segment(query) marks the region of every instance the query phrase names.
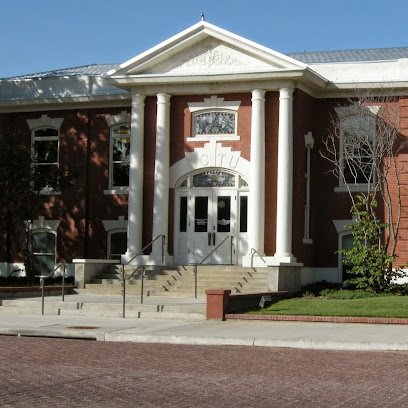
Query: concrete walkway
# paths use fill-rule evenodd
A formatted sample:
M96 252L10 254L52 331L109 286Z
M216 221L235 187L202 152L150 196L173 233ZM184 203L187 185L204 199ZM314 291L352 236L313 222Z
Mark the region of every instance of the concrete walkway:
M335 323L282 322L260 321L235 321L194 320L111 318L68 316L52 316L9 314L2 314L0 318L0 335L36 336L51 337L93 339L101 341L115 341L207 345L238 345L272 347L349 350L408 350L408 326L398 325L345 324Z

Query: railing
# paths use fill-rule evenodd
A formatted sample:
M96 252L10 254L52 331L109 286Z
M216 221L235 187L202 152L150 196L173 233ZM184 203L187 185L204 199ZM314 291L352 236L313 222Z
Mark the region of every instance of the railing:
M66 300L65 299L65 276L67 264L61 264L57 266L47 275L36 275L36 277L40 278L41 296L41 307L42 315L44 315L44 294L45 290L44 285L45 279L49 278L50 277L62 266L63 266L62 281L62 301Z
M193 266L195 281L195 297L197 300L198 292L198 266L203 264L222 244L228 240L230 240L230 265L234 264L233 263L233 243L234 237L232 236L228 236L216 246L202 261L197 264L194 264Z
M140 255L157 240L161 238L162 242L161 249L161 257L162 265L164 265L164 257L165 235L159 235L151 241L135 255L125 264L122 264L121 280L122 288L122 317L125 318L126 308L126 280L131 279L136 272L140 269L142 269L141 276L141 304L143 304L144 298L144 280L146 272L145 266L138 266L127 279L125 276L125 266L129 264Z
M251 257L251 269L253 266L253 258L256 252L259 255L261 260L266 264L263 258L264 255L262 254L257 250L253 248L251 248L251 250L249 254Z

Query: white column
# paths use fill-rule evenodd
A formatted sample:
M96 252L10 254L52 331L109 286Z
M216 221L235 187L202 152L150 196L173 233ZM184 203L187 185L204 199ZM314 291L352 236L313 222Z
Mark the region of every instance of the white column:
M292 263L296 261L292 253L292 210L293 188L293 88L280 88L279 109L279 123L278 146L277 195L277 210L276 233L276 252L274 256L277 261L284 263Z
M134 255L142 249L143 213L143 178L144 156L144 103L145 95L132 94L131 131L130 154L129 188L128 205L128 237L127 252L122 258L122 263L128 262Z
M167 243L168 235L168 215L169 193L169 176L170 154L170 101L171 95L160 93L157 96L157 113L156 136L155 174L154 179L154 192L153 215L153 227L152 240L160 235L164 235ZM162 246L162 242L159 238L153 245L152 254L157 255L161 255ZM167 256L167 248L165 254Z
M252 106L251 129L250 171L250 190L248 220L248 227L249 250L254 249L264 255L264 233L265 211L265 91L257 89L252 91Z

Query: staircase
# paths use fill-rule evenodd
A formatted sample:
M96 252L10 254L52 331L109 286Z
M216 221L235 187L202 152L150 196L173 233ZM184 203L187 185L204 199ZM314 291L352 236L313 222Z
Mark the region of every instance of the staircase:
M123 309L122 296L84 294L80 293L65 296L65 301L63 302L60 296L46 296L44 306L44 315L53 315L78 317L111 318L123 318ZM126 318L170 319L189 320L200 320L206 318L206 305L205 300L190 299L178 298L180 299L162 298L147 298L142 305L139 298L133 297L127 297L125 314ZM35 298L7 299L1 300L0 314L20 314L41 315L42 310L40 297Z
M205 298L205 289L230 289L232 293L244 293L263 292L267 291L267 269L236 266L212 265L199 265L197 279L197 298ZM144 296L177 297L195 297L195 278L193 266L187 266L153 266L147 267L143 284L143 290ZM84 293L106 295L120 295L122 288L120 277L122 266L113 265L100 277L85 285ZM125 265L125 276L128 277L136 270L133 276L126 281L126 295L135 296L141 296L141 269L137 270L137 266Z
M125 276L129 278L136 269L134 275L126 281L126 318L149 318L198 320L206 318L206 300L205 289L230 289L232 293L244 293L267 292L267 272L265 268L257 268L233 266L224 266L202 265L198 267L197 282L197 300L195 296L195 278L193 266L147 266L143 284L143 303L141 302L142 270L128 264L125 268ZM44 314L51 315L99 317L122 317L123 307L121 276L122 267L118 265L110 265L100 277L85 285L85 289L75 289L76 294L66 295L63 303L60 296L45 296ZM41 297L34 298L8 299L0 300L0 314L41 314Z

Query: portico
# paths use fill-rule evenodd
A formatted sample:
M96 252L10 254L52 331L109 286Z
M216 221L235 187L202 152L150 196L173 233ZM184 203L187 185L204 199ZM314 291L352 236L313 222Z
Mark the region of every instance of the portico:
M121 262L128 262L143 246L143 229L151 228L153 239L162 234L166 241L165 260L166 264L199 262L214 245L218 238L231 234L234 242L234 264L265 266L275 265L296 265L296 258L292 252L293 148L293 94L296 87L313 86L321 80L299 62L234 35L205 22L196 25L124 64L108 76L109 83L132 91L131 135L128 219L128 249ZM156 97L156 127L152 225L146 225L143 217L144 143L153 143L144 138L145 98ZM276 196L270 197L265 195L266 171L266 147L266 118L271 114L266 108L266 98L279 93L278 119L274 125L278 130ZM161 242L154 242L150 255L144 255L142 262L161 263ZM275 230L275 253L265 252L265 228ZM276 217L272 222L266 223L265 212L266 203L276 209ZM214 179L206 184L196 184L194 179L205 177ZM213 263L227 263L224 257L211 257ZM172 112L180 111L183 106L183 124ZM229 180L229 185L220 184L220 177ZM184 151L180 151L180 139L184 139ZM251 102L245 105L241 103L243 97ZM171 195L174 188L174 203ZM173 111L173 100L177 101Z

